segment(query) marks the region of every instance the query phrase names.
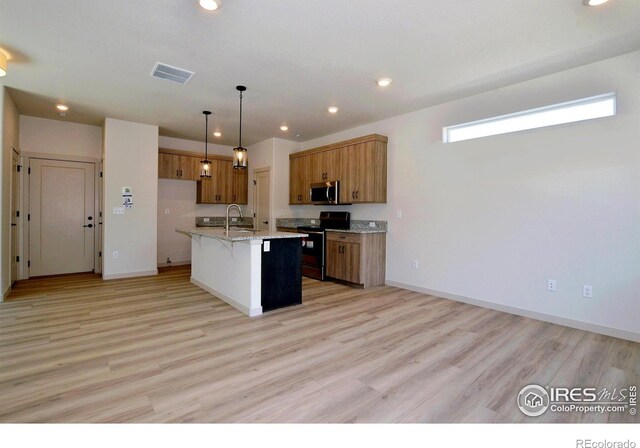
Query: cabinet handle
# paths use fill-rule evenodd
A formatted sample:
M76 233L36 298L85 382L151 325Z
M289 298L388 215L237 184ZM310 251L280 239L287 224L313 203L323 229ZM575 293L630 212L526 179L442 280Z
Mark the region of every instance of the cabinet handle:
M177 168L176 173L176 177L179 177L179 171Z
M359 190L357 190L356 193L356 199L359 199Z
M183 176L183 172L181 168L180 170L180 177L182 177Z
M352 199L355 199L355 191L352 191Z

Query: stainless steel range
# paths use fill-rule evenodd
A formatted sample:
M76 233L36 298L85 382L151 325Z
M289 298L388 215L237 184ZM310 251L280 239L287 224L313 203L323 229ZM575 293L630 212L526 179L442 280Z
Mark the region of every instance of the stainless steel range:
M296 229L310 235L303 239L302 260L302 275L322 280L325 280L325 231L333 229L350 229L350 212L323 211L320 214L319 220L320 226L300 226Z

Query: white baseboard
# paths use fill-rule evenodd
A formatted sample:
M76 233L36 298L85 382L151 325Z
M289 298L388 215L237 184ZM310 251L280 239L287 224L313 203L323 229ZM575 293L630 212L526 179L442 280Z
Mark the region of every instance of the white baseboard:
M392 281L386 281L387 285L409 290L425 294L495 310L547 322L596 333L636 342L640 342L640 334L625 330L600 325L571 319L538 312L467 297L440 291L433 290L413 285Z
M191 260L188 260L184 261L176 261L178 262L173 261L170 263L158 263L158 268L165 267L178 266L189 265L191 264Z
M157 275L158 273L157 269L153 270L124 273L108 274L103 273L102 278L104 280L108 280L128 278L136 277L149 276Z
M3 292L1 297L0 298L0 302L4 302L8 296L11 291L11 286L8 286L4 292Z
M213 295L250 317L254 317L262 314L262 307L249 308L239 303L223 294L195 279L191 276L191 283L192 283Z

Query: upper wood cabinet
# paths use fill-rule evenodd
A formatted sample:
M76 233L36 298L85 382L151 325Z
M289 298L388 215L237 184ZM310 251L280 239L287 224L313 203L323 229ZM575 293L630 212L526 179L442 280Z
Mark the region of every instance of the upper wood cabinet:
M163 178L189 180L199 180L199 159L192 156L161 152L159 153L158 170L158 177Z
M208 159L212 162L211 168L212 178L200 178L200 162L203 158L202 154L160 148L159 152L158 171L160 178L176 179L197 181L196 188L196 203L201 204L247 204L248 190L248 178L247 169L233 169L232 162L232 157L209 155Z
M241 204L248 204L248 174L247 169L232 169L233 172L232 177L233 178L232 185L232 203Z
M330 181L340 181L340 203L346 204L365 203L387 203L387 147L388 137L376 134L370 135L296 153L290 155L290 204L310 204L309 190L310 184Z
M308 204L310 201L309 192L310 182L309 178L310 162L310 157L299 157L291 158L290 156L290 187L289 204Z

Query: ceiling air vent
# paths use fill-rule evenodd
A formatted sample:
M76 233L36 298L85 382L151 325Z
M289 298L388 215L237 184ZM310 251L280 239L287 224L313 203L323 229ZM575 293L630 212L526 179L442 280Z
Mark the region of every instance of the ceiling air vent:
M157 62L154 67L150 75L155 78L172 81L181 84L185 84L193 77L194 73L190 71L179 68L162 63Z

